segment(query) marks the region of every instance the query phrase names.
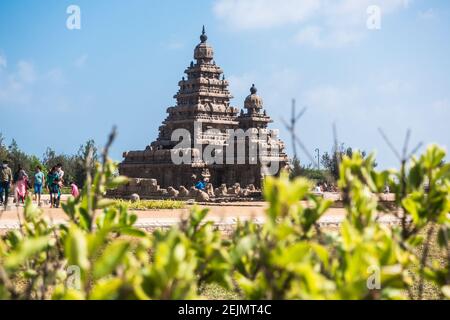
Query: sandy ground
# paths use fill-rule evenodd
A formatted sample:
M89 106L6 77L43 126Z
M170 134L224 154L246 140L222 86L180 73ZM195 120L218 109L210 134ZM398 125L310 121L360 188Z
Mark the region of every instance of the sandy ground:
M267 207L267 202L234 202L230 203L199 205L202 208L208 208L209 210L206 220L212 221L218 224L233 224L239 221L252 220L256 222L263 222L265 219L265 210ZM137 225L147 226L148 225L168 225L175 224L187 217L192 206L188 205L183 209L170 209L138 210L134 211L138 216ZM19 219L23 220L23 208L21 205L17 207L10 202L10 206L7 211L0 211L0 229L6 229L17 228L19 224ZM55 223L62 223L67 221L67 217L61 208L49 208L47 197L44 195L42 208L45 216ZM324 223L338 223L342 221L345 216L345 210L342 208L332 208L327 211L327 214L322 217L320 221ZM62 202L68 197L63 195Z

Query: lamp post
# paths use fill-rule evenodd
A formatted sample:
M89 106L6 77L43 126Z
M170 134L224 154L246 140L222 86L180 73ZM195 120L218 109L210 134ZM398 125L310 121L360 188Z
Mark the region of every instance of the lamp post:
M315 151L317 154L317 167L319 171L320 169L320 152L319 148L316 148Z

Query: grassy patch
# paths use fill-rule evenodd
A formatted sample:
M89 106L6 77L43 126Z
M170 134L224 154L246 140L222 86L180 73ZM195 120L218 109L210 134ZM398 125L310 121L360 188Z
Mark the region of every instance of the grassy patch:
M430 264L434 263L438 265L445 266L446 260L446 252L441 248L439 246L436 240L437 234L436 228L439 228L436 226L431 238L429 249L428 257L427 259ZM425 278L424 284L423 299L428 300L433 300L444 299L443 295L440 290L438 286ZM412 294L412 299L418 299L418 294L419 278L417 275L413 275L414 282L411 288ZM422 256L424 247L423 245L417 248L417 252L419 256ZM421 233L425 236L427 232L429 227Z
M142 200L134 202L122 200L116 200L114 205L125 205L128 209L133 210L140 210L163 209L181 209L185 207L185 202L181 201L171 200Z
M231 290L228 290L224 288L217 284L206 284L200 288L200 294L201 298L202 298L210 300L238 300L243 298L236 292Z
M61 188L61 194L71 194L71 188L70 186L68 187L65 186ZM42 192L44 194L49 194L49 192L47 188L45 187L43 187ZM34 191L32 186L31 190L30 188L29 190L32 192Z

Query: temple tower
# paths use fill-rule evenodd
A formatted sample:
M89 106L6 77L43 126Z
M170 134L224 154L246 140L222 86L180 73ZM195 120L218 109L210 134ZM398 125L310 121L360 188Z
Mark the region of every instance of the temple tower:
M177 104L167 109L168 116L161 127L157 140L150 145L155 149L169 149L174 147L178 141L171 141L171 135L173 130L181 128L187 129L193 135L192 148L196 144L208 145L207 137L201 136L194 136L194 124L201 125L203 131L214 128L220 130L223 134L219 140L224 141L226 137L225 133L227 129L234 129L238 127L236 116L238 109L234 107L230 106L230 99L233 98L228 89L229 84L223 75L223 70L213 61L214 53L213 49L207 42L207 37L204 26L200 38L201 42L195 47L194 54L195 63L192 61L185 71L186 76L181 79L178 84L180 90L173 96L176 100ZM215 140L218 140L219 136L217 136ZM214 144L219 142L213 141Z
M192 175L210 174L211 182L216 187L223 183L230 185L237 182L244 186L250 184L260 187L263 161L276 161L280 168L286 166L287 160L283 142L273 137L274 130L268 129L268 124L272 121L263 108L262 98L257 95L257 88L253 85L250 90L250 95L245 99L244 108L240 113L238 108L231 106L230 101L233 98L228 89L229 84L223 74L223 70L214 62L214 50L208 41L204 26L198 43L194 50L194 59L185 70L185 75L178 83L179 90L174 96L176 104L167 109L167 116L160 127L158 138L142 151L130 151L124 153L124 160L119 167L120 173L132 178L155 178L162 187L172 186L176 188L182 185L189 187L192 183ZM232 154L233 163L229 163L224 159L231 156L226 154L226 147L238 141L229 135L237 129L252 133L244 138L246 146L253 145L257 154L246 153L240 158ZM171 139L178 128L189 133L189 143L180 147L180 139ZM187 163L175 164L172 157L175 154L188 154L191 161ZM214 146L213 153L224 157L223 161L212 161L203 155Z

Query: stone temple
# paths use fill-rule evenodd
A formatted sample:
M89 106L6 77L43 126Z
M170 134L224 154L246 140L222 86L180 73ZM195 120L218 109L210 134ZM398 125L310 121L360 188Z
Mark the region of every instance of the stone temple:
M185 71L186 76L178 83L179 89L175 95L176 105L167 109L167 117L159 128L159 135L145 150L123 152L124 159L119 168L120 174L130 177L134 185L146 180L157 181L158 187L153 185L153 189L184 186L188 188L192 186L193 175L207 177L214 188L224 184L229 186L238 183L243 187L250 185L260 189L266 163L270 162L280 169L287 165L288 159L284 151L284 143L276 137L278 132L267 128L272 121L263 108L263 100L258 96L256 87L252 85L244 104L244 111L230 105L231 95L228 89L229 83L225 78L222 69L215 63L213 47L207 42L207 37L204 26L199 42L194 51L194 59ZM180 147L180 138L172 136L177 129L184 129L183 132L189 132L191 138ZM174 154L187 156L187 163L176 164L173 160ZM242 138L233 135L231 130L241 129L248 134ZM237 152L239 142L246 146L245 155ZM236 145L233 154L227 153L230 144ZM213 160L203 156L205 153L222 160ZM129 191L136 191L142 197L138 189Z

